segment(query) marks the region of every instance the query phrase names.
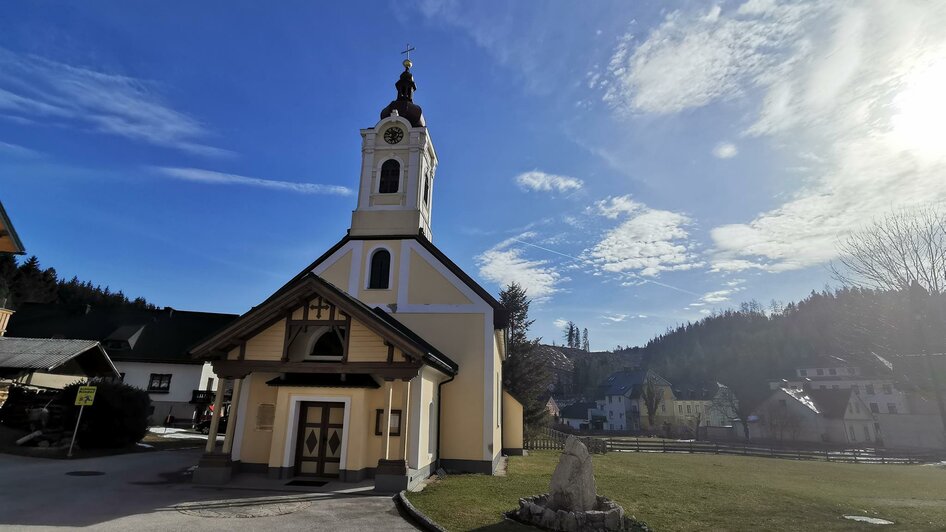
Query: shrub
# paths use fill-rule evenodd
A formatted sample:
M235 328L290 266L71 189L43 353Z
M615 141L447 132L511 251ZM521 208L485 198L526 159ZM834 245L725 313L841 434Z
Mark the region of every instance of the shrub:
M126 384L105 379L93 379L89 384L97 387L93 404L84 410L76 438L79 445L85 448L118 448L131 445L141 440L147 432L148 419L151 402L149 395L144 391ZM56 402L64 407L63 417L65 429L70 432L75 425L80 408L74 404L80 382L64 387Z

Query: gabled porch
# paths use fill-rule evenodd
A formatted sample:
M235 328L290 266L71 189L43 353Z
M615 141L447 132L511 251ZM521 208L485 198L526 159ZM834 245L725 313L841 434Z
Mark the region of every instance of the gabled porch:
M196 356L209 358L219 379L207 447L194 478L197 483L227 483L234 472L263 473L274 478L308 477L356 482L372 477L378 490L395 492L428 476L438 455L439 384L457 374L457 365L382 309L368 307L311 273L296 281L193 350ZM228 387L233 382L232 406L222 447L215 446L223 397L219 391Z

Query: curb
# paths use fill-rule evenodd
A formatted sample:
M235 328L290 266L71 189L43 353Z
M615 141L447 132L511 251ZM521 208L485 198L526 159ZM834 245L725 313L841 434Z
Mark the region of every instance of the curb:
M444 528L414 507L406 497L406 490L403 490L393 497L397 506L414 519L421 529L430 532L448 532Z

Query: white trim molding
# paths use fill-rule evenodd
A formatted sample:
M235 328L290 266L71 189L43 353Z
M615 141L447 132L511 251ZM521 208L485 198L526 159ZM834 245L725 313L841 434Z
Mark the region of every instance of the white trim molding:
M290 396L287 423L287 431L283 457L282 467L293 467L295 460L295 445L298 434L298 421L300 402L319 402L344 403L344 414L342 442L342 448L339 465L339 470L345 470L347 465L347 456L351 406L352 400L350 396L320 396L299 395Z

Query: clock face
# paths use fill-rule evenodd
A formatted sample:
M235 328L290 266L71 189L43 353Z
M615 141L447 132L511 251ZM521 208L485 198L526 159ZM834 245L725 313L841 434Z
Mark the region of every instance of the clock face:
M386 142L390 144L396 144L402 140L404 134L402 130L398 127L391 127L385 131L383 137Z

